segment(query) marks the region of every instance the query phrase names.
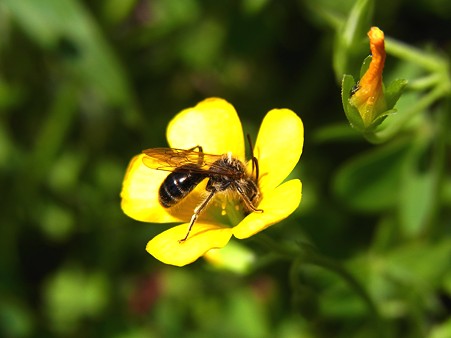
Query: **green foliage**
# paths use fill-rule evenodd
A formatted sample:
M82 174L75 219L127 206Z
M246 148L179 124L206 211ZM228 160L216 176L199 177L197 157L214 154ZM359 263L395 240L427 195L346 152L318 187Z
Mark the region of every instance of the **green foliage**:
M368 48L364 41L365 35L371 25L372 16L373 16L374 0L359 0L355 2L346 20L336 32L333 60L334 69L337 79L340 79L343 75L351 72L355 67L364 50L368 50Z
M451 244L450 101L451 89L449 35L451 15L449 1L300 0L296 1L245 0L240 2L156 0L98 1L56 0L0 0L0 176L2 190L0 238L0 337L103 337L126 338L157 337L375 337L443 338L451 336ZM146 242L165 229L165 225L137 223L121 213L119 195L124 173L131 157L146 148L166 146L165 126L176 113L211 95L225 98L235 105L247 132L254 135L265 112L276 107L292 108L305 123L305 151L293 175L303 179L303 203L290 218L226 253L241 263L217 268L203 259L182 269L162 265L145 252ZM384 71L385 95L388 109L376 127L365 133L358 111L348 103L353 87L370 62L366 33L371 25L379 26L386 34L387 61ZM337 83L342 78L342 93Z
M397 112L397 108L394 108L404 91L407 85L407 80L403 79L398 79L391 81L385 90L384 88L384 97L386 104L385 110L378 112L378 115L369 126L365 126L360 111L350 103L350 99L357 89L358 85L352 76L353 75L345 74L342 80L342 91L341 93L343 109L348 120L352 127L362 132L365 137L370 141L375 140L374 132L378 130L378 128L387 117ZM363 60L360 72L360 77L362 77L368 69L371 61L373 57L369 56ZM378 140L374 142L381 142Z
M395 207L399 197L399 189L401 177L401 168L404 162L405 154L409 148L405 141L391 144L377 149L372 149L364 154L354 158L349 162L342 166L337 172L334 184L335 192L343 202L358 210L372 212L383 211Z

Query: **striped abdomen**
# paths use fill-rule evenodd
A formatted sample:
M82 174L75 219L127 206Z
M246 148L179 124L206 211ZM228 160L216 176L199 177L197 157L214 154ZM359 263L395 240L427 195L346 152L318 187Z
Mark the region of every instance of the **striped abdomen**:
M166 208L172 207L189 194L207 175L204 174L193 172L188 169L192 168L193 169L198 167L189 163L188 165L182 166L177 169L169 174L161 185L159 192L159 200L161 205Z

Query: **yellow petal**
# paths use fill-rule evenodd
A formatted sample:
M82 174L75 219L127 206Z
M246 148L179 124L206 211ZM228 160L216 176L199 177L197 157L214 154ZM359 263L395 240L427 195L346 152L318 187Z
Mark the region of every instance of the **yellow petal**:
M177 266L183 266L193 262L211 249L224 247L230 239L232 234L232 229L204 223L195 223L187 240L181 243L178 241L186 236L188 228L188 224L183 224L172 228L160 234L148 242L146 249L152 256L164 263Z
M302 195L302 185L300 181L295 179L284 183L272 191L265 194L258 207L264 211L261 213L253 212L243 219L238 225L233 228L233 234L236 238L241 239L247 238L282 220L291 214L297 208L300 203Z
M270 191L280 184L290 173L296 165L301 155L303 147L304 135L303 124L300 118L292 111L288 109L272 109L265 117L260 128L257 139L254 152L258 160L260 173L259 186L264 196L266 191Z
M243 161L245 152L243 132L240 120L233 106L223 99L217 98L209 98L199 103L194 107L186 109L179 113L169 124L167 130L167 138L170 146L174 148L188 149L200 145L205 153L216 154L224 154L230 152L236 157Z
M152 222L156 223L165 222L174 222L181 220L170 213L167 209L163 208L159 202L158 198L160 185L168 174L168 172L151 169L144 165L142 159L145 154L141 154L134 157L130 163L124 178L121 196L121 206L125 214L134 219L145 222Z

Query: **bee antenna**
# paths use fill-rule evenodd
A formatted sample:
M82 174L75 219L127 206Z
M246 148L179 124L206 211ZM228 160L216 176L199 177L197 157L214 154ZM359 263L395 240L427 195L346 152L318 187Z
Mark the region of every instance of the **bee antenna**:
M252 171L253 173L255 169L256 177L256 181L258 181L259 176L259 172L258 159L255 157L254 152L252 141L250 135L251 134L247 134L247 139L250 147L252 158Z
M253 146L251 138L249 133L245 135L247 136L247 138L250 148L252 156L252 157L254 156L253 151Z

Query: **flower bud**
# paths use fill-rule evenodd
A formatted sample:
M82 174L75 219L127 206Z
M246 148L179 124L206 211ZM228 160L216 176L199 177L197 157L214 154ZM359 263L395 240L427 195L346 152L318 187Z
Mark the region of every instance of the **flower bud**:
M353 90L349 99L349 103L358 110L363 122L363 126L366 128L370 127L387 109L387 106L384 94L382 76L385 60L384 34L378 27L372 27L368 33L370 41L370 46L372 57L370 64L367 70Z

